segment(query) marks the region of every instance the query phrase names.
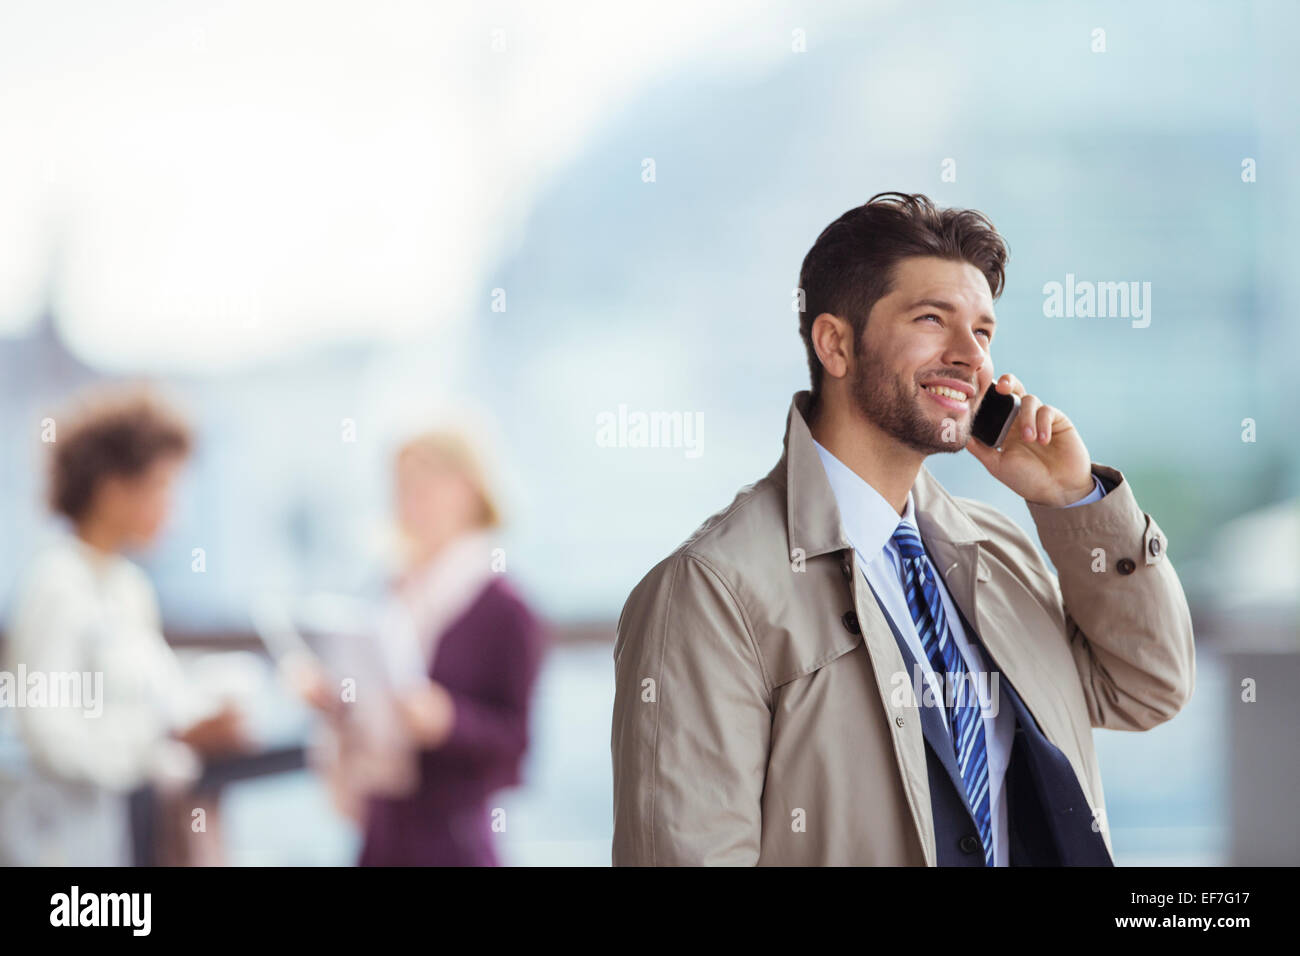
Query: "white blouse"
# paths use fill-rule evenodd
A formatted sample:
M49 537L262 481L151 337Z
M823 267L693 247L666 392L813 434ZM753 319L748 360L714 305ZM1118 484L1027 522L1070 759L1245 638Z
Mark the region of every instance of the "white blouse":
M85 863L123 862L126 793L144 783L179 784L195 779L200 765L192 751L170 735L204 717L212 707L193 693L178 661L162 634L156 596L144 572L124 557L100 552L65 532L35 558L16 594L5 643L6 716L15 726L30 764L25 799L10 792L3 808L5 832L24 826L23 813L35 818L25 822L30 842L20 851L9 845L5 856L27 858L10 862ZM36 691L42 683L46 691L43 699Z

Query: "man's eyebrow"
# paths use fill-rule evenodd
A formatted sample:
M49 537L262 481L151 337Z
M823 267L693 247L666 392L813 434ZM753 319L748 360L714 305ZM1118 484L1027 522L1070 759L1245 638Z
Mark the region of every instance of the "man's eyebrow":
M909 312L921 306L928 306L950 312L955 312L957 307L946 301L942 300L925 298L917 301L908 306L905 311ZM984 314L978 318L992 325L996 325L996 320L992 315Z

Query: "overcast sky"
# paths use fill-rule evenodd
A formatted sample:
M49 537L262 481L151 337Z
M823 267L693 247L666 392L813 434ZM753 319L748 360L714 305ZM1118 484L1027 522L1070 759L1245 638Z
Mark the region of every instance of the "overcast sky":
M635 93L689 61L693 70L749 79L788 58L794 29L819 37L816 18L833 16L834 6L669 0L646 7L595 2L471 4L300 2L163 3L91 2L5 3L0 18L0 336L26 328L57 250L59 310L68 344L82 358L104 369L128 371L219 371L303 344L356 335L419 336L487 307L487 269L509 248L544 183Z

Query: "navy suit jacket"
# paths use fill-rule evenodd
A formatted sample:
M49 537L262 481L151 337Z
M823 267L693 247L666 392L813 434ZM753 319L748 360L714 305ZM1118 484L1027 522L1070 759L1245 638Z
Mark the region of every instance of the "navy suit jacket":
M1004 782L1009 842L1008 864L1012 866L1114 866L1101 833L1093 829L1092 812L1067 757L1046 737L961 610L957 608L968 637L984 651L998 675L999 706L1012 706L1016 720L1014 741ZM936 706L919 706L926 747L928 777L935 833L937 866L986 866L984 851L956 761L951 737ZM909 674L915 673L916 659L882 603L881 608L903 656Z

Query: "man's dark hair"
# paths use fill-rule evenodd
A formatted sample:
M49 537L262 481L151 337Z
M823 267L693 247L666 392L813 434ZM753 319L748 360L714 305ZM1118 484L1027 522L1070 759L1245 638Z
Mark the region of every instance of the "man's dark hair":
M178 415L145 390L132 389L84 397L79 410L57 420L52 452L49 499L54 511L79 523L88 513L100 482L108 476L134 477L142 474L155 461L166 456L186 456L192 445L190 430Z
M831 313L852 324L855 357L859 354L868 316L875 303L891 291L896 263L907 257L927 256L968 262L983 272L995 300L1003 291L1008 253L1006 244L989 219L978 211L962 209L939 209L925 195L883 191L864 204L847 211L822 231L802 263L799 286L803 293L800 333L807 351L814 405L820 397L823 369L811 339L812 324L819 314Z

